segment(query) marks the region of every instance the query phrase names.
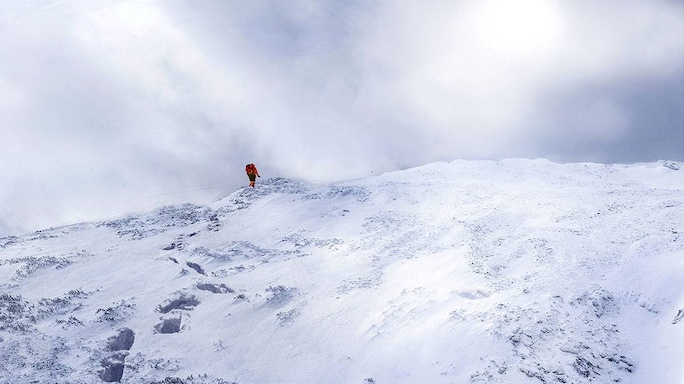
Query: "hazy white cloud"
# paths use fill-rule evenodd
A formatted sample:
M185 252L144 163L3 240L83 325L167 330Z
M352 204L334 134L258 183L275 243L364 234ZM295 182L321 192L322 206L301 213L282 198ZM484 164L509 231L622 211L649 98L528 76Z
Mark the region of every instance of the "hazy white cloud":
M10 53L0 57L0 179L0 219L13 230L25 230L119 214L171 202L206 201L211 196L244 185L243 163L256 162L263 174L322 180L347 179L444 159L547 156L562 161L581 160L627 162L671 158L684 161L684 7L680 1L607 0L531 0L338 2L330 0L260 1L170 1L0 0L0 50Z
M411 111L399 114L404 118L415 119L411 129L422 129L432 136L445 156L452 155L498 157L502 155L502 146L520 140L535 140L536 134L533 127L539 119L549 113L544 98L583 93L590 99L599 87L648 79L681 78L683 25L680 7L661 2L601 2L600 6L593 3L526 0L519 2L495 1L421 4L389 3L391 17L380 18L370 39L365 40L367 55L381 75L373 98L390 97L393 111ZM629 123L630 106L620 106L610 100L596 100L585 113L587 126L563 128L586 130L602 139L625 131Z

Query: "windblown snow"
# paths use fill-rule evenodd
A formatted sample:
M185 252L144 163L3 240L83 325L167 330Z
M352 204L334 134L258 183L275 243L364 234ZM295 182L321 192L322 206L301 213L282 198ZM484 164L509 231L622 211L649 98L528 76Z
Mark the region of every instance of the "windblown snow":
M261 181L255 189L244 188L207 206L188 205L165 207L148 214L111 221L73 225L0 240L0 383L154 383L219 384L350 383L354 384L453 383L684 383L684 163L668 162L628 165L558 164L543 160L441 162L360 180L319 185L278 178Z

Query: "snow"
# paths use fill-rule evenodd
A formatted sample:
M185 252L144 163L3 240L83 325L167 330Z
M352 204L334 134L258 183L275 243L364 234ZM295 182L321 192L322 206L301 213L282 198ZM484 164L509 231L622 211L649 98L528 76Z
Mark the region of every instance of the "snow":
M502 161L457 161L441 163L335 184L312 184L279 178L258 180L256 189L241 189L206 206L186 204L112 221L78 224L0 240L0 383L48 382L53 383L280 383L684 383L684 322L678 314L684 310L684 171L681 163L667 162L628 165L558 164L542 159L511 159Z

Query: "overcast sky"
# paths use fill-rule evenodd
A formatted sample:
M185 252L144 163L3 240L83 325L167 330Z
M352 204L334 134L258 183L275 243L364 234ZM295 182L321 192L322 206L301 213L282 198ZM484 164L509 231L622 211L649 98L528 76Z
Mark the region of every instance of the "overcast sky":
M103 219L171 203L190 202L204 203L247 184L243 165L254 161L264 177L284 176L317 181L343 180L455 158L495 160L510 157L543 157L562 162L634 163L664 159L684 161L684 3L680 0L468 0L454 1L212 0L124 1L102 0L0 0L0 235L15 234L70 223Z

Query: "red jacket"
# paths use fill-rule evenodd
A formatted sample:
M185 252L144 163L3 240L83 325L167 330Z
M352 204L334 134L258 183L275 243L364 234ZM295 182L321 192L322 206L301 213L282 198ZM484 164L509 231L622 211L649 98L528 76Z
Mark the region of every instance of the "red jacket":
M258 171L255 165L253 164L248 164L246 167L246 172L248 175L252 175L253 174L259 176Z

